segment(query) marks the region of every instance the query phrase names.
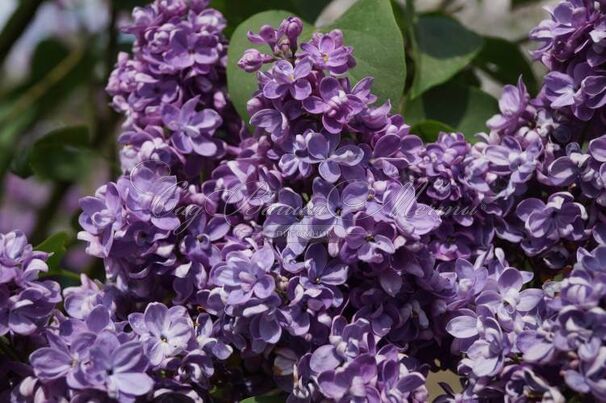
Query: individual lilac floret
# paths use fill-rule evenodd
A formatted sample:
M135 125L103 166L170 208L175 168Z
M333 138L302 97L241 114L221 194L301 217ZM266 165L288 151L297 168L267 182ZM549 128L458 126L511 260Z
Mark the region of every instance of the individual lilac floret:
M134 401L137 396L142 396L152 390L154 383L152 378L145 373L148 364L141 345L138 341L123 342L111 332L106 332L98 335L96 341L90 348L90 365L84 369L84 375L92 387L104 390L110 398L126 401Z
M129 315L129 322L134 331L138 334L145 347L145 351L151 365L156 366L161 366L165 364L166 360L177 355L185 350L189 341L193 336L193 324L184 307L180 306L175 306L168 308L164 305L160 303L152 303L147 306L144 313L133 313Z
M276 62L273 67L268 73L270 80L263 86L263 95L267 98L273 100L283 98L288 91L293 98L300 101L309 97L312 92L312 87L309 81L306 79L312 71L312 65L308 60L304 59L298 62L294 67L290 62L283 60Z
M344 73L355 66L355 62L352 56L352 47L344 46L343 35L340 30L334 30L327 34L315 33L310 42L301 44L301 50L298 56L303 57L307 56L314 64L316 68L328 70L331 74L340 75Z
M321 114L324 127L329 133L336 134L341 133L345 125L364 109L365 105L356 95L346 92L338 80L332 77L326 77L321 80L319 87L319 92L320 96L312 96L304 100L303 106L307 112L314 114Z
M264 248L254 253L250 258L242 253L235 253L231 254L226 262L214 267L211 273L211 281L218 286L222 287L226 295L226 300L227 304L243 304L247 302L252 298L264 299L270 297L274 291L275 287L275 281L271 274L271 270L274 263L274 253L269 246L265 246Z
M222 144L213 138L214 132L221 125L222 120L219 114L215 111L211 109L207 109L197 112L195 109L198 102L198 98L192 98L179 109L172 105L165 105L162 110L162 117L166 127L173 131L171 139L173 144L178 151L187 154L194 152L204 157L216 156L220 155L222 151Z
M497 130L501 130L505 133L511 133L518 128L520 121L527 119L529 114L527 110L530 98L526 86L520 76L517 86L507 85L503 88L503 92L499 101L500 114L493 117L487 121L487 125L490 129Z
M561 240L577 241L585 237L585 229L584 222L587 218L587 213L583 205L577 203L571 194L564 192L560 192L551 195L546 204L537 198L530 198L521 202L516 209L516 214L524 223L528 239L522 242L522 246L530 255L539 253L549 246Z

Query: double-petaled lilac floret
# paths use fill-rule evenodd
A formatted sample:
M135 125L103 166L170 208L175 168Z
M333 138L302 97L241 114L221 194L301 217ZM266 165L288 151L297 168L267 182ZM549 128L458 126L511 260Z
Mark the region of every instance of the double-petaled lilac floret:
M53 313L57 304L61 301L60 286L56 282L48 280L40 280L39 275L48 271L47 261L48 253L34 251L23 233L19 231L0 234L0 336L8 335L16 335L29 336L41 331L47 324Z
M175 306L168 308L164 305L160 303L151 303L146 308L144 313L133 313L129 315L129 323L134 331L138 334L141 341L143 342L146 355L151 365L160 367L164 367L169 359L183 352L187 347L190 340L193 336L193 324L184 307L180 306Z
M303 101L303 108L309 113L318 115L322 115L322 122L325 130L332 134L341 133L346 125L357 115L363 111L365 107L364 102L357 96L353 93L348 93L348 91L338 79L331 77L325 77L320 81L319 88L319 96L312 96Z
M423 150L418 153L419 161L411 166L411 169L418 171L419 178L418 181L420 186L426 186L425 193L432 199L439 201L446 200L456 202L465 197L465 193L467 190L463 188L462 183L464 172L464 161L470 150L470 146L461 133L440 133L436 142L426 145Z
M327 34L315 33L309 42L301 44L301 49L299 53L299 57L308 57L313 63L316 68L323 70L328 70L331 74L336 76L344 74L350 69L355 67L355 61L352 55L353 49L344 45L343 33L339 30L334 30Z
M198 98L196 97L189 100L180 108L174 106L169 104L164 105L161 112L163 122L167 128L173 132L171 139L172 143L176 150L184 154L189 154L193 152L205 157L217 156L221 156L223 152L223 144L212 137L222 122L220 115L214 109L205 109L198 112L195 109L199 102Z
M549 178L554 185L565 186L577 185L584 196L590 199L595 199L596 203L602 206L606 205L606 136L601 136L590 141L585 153L577 143L572 143L567 146L566 154L554 160L549 166Z
M226 262L215 267L211 273L211 281L217 286L222 288L225 298L225 303L229 305L244 305L252 299L266 299L272 295L276 286L274 278L270 273L274 265L274 252L268 245L249 257L239 252L235 252L229 256Z
M512 85L508 85L504 86L502 94L499 103L500 114L496 115L487 121L487 125L490 129L500 131L506 134L513 134L519 127L520 123L532 118L532 113L529 109L530 98L525 85L521 77L516 86Z
M579 241L585 237L585 221L588 216L584 206L574 201L574 197L570 193L564 192L558 192L550 196L545 204L541 199L529 198L522 201L516 208L516 215L523 222L527 238L523 240L521 245L528 255L534 255L541 252L550 246L562 240Z
M245 250L237 250L226 253L225 261L219 263L213 267L210 273L209 282L213 289L201 291L198 296L201 305L211 312L219 310L224 311L226 315L239 323L239 327L245 327L239 337L246 336L250 339L252 351L258 353L270 345L276 344L281 339L284 324L288 322L288 318L280 308L281 302L278 292L283 285L277 283L281 278L277 272L274 249L267 245L252 253Z
M280 60L275 63L266 76L267 81L263 87L263 95L268 99L272 100L284 98L287 93L296 100L303 101L311 95L312 91L312 86L308 79L312 71L312 63L308 60L304 59L298 61L295 66L285 60Z

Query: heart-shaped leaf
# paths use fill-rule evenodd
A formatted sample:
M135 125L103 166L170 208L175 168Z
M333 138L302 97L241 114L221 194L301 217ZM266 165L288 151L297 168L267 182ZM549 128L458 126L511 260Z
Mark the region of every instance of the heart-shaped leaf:
M218 0L212 2L210 6L222 12L227 20L228 24L225 32L228 37L231 37L236 27L248 18L259 12L270 10L284 10L297 15L306 21L314 22L324 9L330 2L330 0Z
M411 92L413 99L429 89L447 81L468 65L481 49L483 42L482 38L476 34L468 30L455 20L445 16L437 15L426 15L419 18L416 28L416 37L417 41L415 75Z
M417 135L422 138L426 142L433 142L437 139L440 132L446 132L448 133L456 131L453 128L441 122L436 121L432 120L427 120L417 123L411 127L410 132Z
M436 121L451 127L456 131L463 132L469 141L474 142L474 135L486 130L486 121L499 111L497 100L477 88L469 87L454 83L449 83L430 90L408 104L404 115L409 125L414 126L428 120Z
M535 95L538 90L538 83L528 60L525 58L519 45L513 43L501 38L485 37L483 48L474 60L474 64L496 80L503 84L513 84L517 82L519 76L521 75L530 93Z
M393 105L397 106L402 96L406 79L406 70L404 46L402 33L394 15L390 0L359 0L340 18L331 25L329 29L339 29L343 32L345 44L354 48L353 55L357 62L356 67L349 73L353 84L368 76L374 77L373 92L378 98L379 104L389 99Z
M76 126L58 129L49 133L34 143L27 153L28 157L27 162L31 169L38 177L46 179L65 181L71 181L77 179L86 172L91 158L89 146L89 133L87 127L83 126Z

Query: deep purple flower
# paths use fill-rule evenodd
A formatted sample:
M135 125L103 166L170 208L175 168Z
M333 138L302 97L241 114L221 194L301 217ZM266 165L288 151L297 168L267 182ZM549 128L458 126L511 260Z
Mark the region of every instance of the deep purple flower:
M270 275L274 262L274 253L270 246L266 246L257 251L250 257L243 253L237 252L231 253L225 263L221 263L213 268L211 272L211 281L218 286L222 287L226 295L226 300L227 304L243 304L247 302L252 298L264 299L273 295L275 287L275 279Z
M426 234L436 228L440 224L441 220L437 212L429 206L417 202L414 189L410 184L406 185L402 185L396 182L392 182L387 189L384 196L383 205L377 215L394 221L401 233L407 236L416 237Z
M313 215L311 223L315 230L323 228L325 234L333 233L340 238L345 238L347 235L347 228L351 226L353 215L356 212L364 209L368 198L369 191L368 184L362 181L355 181L346 184L341 192L337 186L331 185L318 177L313 183L314 190L312 198L313 210Z
M95 196L84 197L79 203L83 211L79 218L79 224L85 231L78 234L78 238L89 242L87 250L90 255L101 257L107 257L113 244L114 236L115 231L121 229L123 224L123 202L118 189L114 183L111 182L106 185L98 189Z
M141 345L138 341L121 342L117 336L110 332L102 332L90 348L90 362L84 371L84 375L92 387L106 391L110 398L134 401L137 396L144 395L153 389L154 382L150 376L145 373L147 362Z
M476 304L486 306L493 310L497 317L501 326L510 331L516 316L519 312L525 313L530 311L536 307L543 297L543 290L531 288L522 290L524 279L518 270L513 268L508 268L498 277L497 288L495 291L487 290L480 293L476 300Z
M179 28L172 32L170 36L169 43L170 50L165 54L165 61L176 68L181 69L188 68L195 64L208 65L216 63L219 58L219 53L217 46L218 41L215 35L206 33L196 34L190 30L185 28Z
M222 145L213 138L216 129L222 124L222 120L219 114L215 111L211 109L205 109L201 111L196 111L196 107L200 100L196 97L189 100L180 108L170 104L165 105L162 110L162 117L165 124L173 133L171 140L176 149L186 154L194 152L202 156L209 157L219 156L222 152Z
M278 164L279 167L284 174L288 176L294 176L299 174L303 177L308 177L312 172L312 163L309 153L307 142L314 134L310 129L305 134L296 135L294 139L287 139L285 144L281 145L285 152L281 157Z
M295 67L289 62L284 60L280 60L275 63L269 74L271 78L263 87L263 95L269 99L274 99L283 98L288 92L295 100L304 100L310 96L312 92L312 86L307 78L310 74L312 70L312 65L308 60L304 59L298 62Z
M510 133L514 130L518 129L521 119L523 119L528 105L530 96L527 91L526 87L521 76L518 81L517 86L509 85L504 86L502 95L499 101L499 108L501 113L492 117L487 123L488 127L493 130L502 130L506 133Z
M338 30L334 30L327 34L316 33L310 42L301 44L301 49L300 56L303 57L307 56L314 63L315 67L322 69L326 69L335 75L340 75L344 73L355 65L351 56L352 52L352 48L343 45L343 33Z
M501 329L496 321L491 318L485 318L484 331L481 337L472 344L466 351L468 358L464 358L461 362L464 365L468 365L475 375L479 377L491 376L496 374L502 369L504 362L504 357L508 349L507 343Z
M278 193L278 200L267 208L267 215L263 227L263 232L267 237L274 238L284 238L286 242L286 247L298 255L302 253L309 239L313 237L314 228L311 223L310 212L304 207L302 197L287 187Z
M330 133L337 134L341 132L343 128L354 116L362 111L365 105L357 96L347 93L338 80L332 77L326 77L321 80L319 87L319 91L320 97L316 96L311 96L303 101L303 106L306 111L313 114L322 114L322 120L324 128Z
M319 163L318 170L321 177L330 183L334 183L338 181L342 175L343 171L356 166L360 163L364 157L364 153L362 149L352 144L340 145L340 135L328 135L320 133L313 133L306 138L306 145L309 156L309 160L314 163Z
M168 308L164 305L160 303L151 303L146 308L144 313L133 313L129 315L129 322L134 331L139 335L145 347L145 351L151 365L156 366L161 366L165 360L178 354L184 351L189 341L193 336L193 324L191 320L188 316L185 308L181 306L175 306Z
M531 198L521 201L516 210L516 214L525 224L525 230L531 238L521 244L528 253L537 253L543 250L551 243L557 242L561 239L574 240L581 240L585 235L584 222L587 218L586 210L582 205L576 202L571 194L564 192L560 192L550 195L547 204L537 198Z
M376 223L372 217L358 213L354 219L353 225L347 229L347 234L345 241L348 251L344 251L345 257L349 253L354 253L360 260L371 263L380 263L384 261L386 255L390 255L394 253L396 249L394 244L395 234L395 230L392 225L382 222Z

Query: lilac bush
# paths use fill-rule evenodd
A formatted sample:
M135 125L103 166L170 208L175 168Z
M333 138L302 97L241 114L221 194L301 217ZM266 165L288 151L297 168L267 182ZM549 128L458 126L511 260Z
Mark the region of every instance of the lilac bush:
M440 369L458 373L461 385L444 385L438 402L497 401L606 401L606 227L604 223L606 155L602 59L606 2L563 0L530 35L541 44L535 55L550 70L538 95L531 96L523 80L504 86L498 114L489 119L475 142L462 133L442 131L432 139L417 134L395 110L398 100L379 101L381 94L372 87L381 77L359 76L360 60L342 29L306 34L304 21L292 15L276 26L262 25L246 35L252 46L231 62L257 84L246 105L248 116L239 117L228 96L226 20L204 0L158 0L135 11L127 31L135 36L132 55L121 54L107 89L125 120L119 140L122 175L81 200L78 238L87 244L87 253L103 261L105 280L97 281L82 273L80 283L66 288L48 279L47 253L34 251L19 231L0 236L0 347L13 362L27 354L2 396L9 401L235 401L268 393L288 402L425 402L431 398L427 380Z

